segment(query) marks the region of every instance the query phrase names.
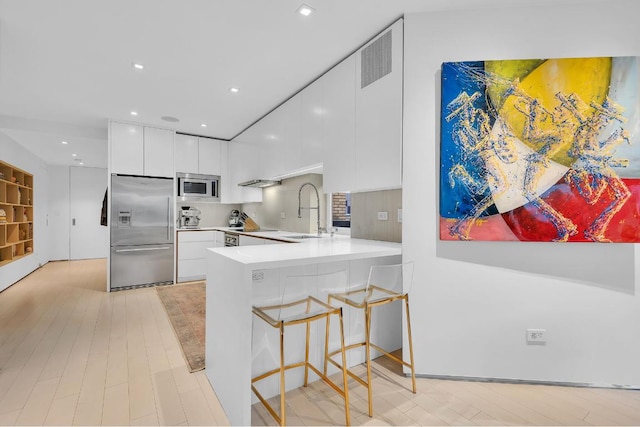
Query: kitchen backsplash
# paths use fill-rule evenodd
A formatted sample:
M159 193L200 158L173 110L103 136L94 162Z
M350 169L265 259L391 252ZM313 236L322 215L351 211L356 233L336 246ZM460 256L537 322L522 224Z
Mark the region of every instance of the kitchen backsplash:
M275 229L303 233L317 233L317 209L302 209L302 218L297 218L298 200L298 192L303 183L310 182L317 187L320 199L320 228L326 228L326 197L323 193L323 183L321 174L308 174L282 180L282 185L270 187L263 189L263 203L247 203L242 205L242 210L254 219L261 228ZM307 208L316 206L316 196L311 186L305 186L301 193L302 207Z
M322 174L309 174L283 180L281 185L263 189L263 203L227 204L187 202L178 202L178 210L183 206L193 206L201 210L200 227L223 227L228 225L229 212L235 209L246 212L263 229L274 229L305 233L317 233L316 210L307 208L316 206L315 194L309 185L304 188L302 194L302 206L307 209L302 210L302 218L297 218L298 198L298 190L305 182L310 182L318 188L320 199L320 227L326 229L326 211L327 195L323 194ZM365 239L398 242L402 242L402 224L398 222L398 210L402 208L402 189L355 193L351 193L351 237ZM378 220L378 212L388 212L388 220Z
M209 203L187 202L177 202L178 210L180 210L182 206L189 206L198 208L201 212L200 227L221 227L228 226L228 222L230 211L236 209L241 210L241 204L229 204Z
M390 190L356 193L351 193L351 237L356 238L397 242L402 242L402 223L398 222L398 209L402 209L402 190ZM378 212L388 212L388 220L379 220L377 216Z

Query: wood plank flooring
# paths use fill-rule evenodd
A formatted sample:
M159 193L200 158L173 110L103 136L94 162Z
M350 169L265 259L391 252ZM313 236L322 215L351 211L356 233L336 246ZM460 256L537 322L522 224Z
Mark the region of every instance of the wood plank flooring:
M188 372L177 340L154 288L106 293L106 260L100 259L49 263L0 294L0 425L227 425L228 421L203 371L192 374Z
M154 288L105 293L106 263L104 259L49 263L0 294L0 425L227 425L228 421L203 371L189 374L179 345ZM350 381L352 425L640 425L640 391L418 379L418 394L410 393L410 380L400 375L396 365L379 358L374 364L374 418L367 417L366 389ZM324 384L317 382L287 393L288 419L290 425L331 425L344 423L342 399ZM252 425L276 425L260 404L252 406ZM364 374L364 365L358 368Z

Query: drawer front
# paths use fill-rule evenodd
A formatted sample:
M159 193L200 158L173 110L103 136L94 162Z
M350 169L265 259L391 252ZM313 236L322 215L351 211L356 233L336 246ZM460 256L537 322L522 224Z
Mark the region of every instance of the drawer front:
M206 275L206 259L195 259L191 260L178 260L178 282L183 282L197 280L204 280Z
M206 258L206 249L209 248L215 247L215 243L212 241L207 242L185 242L187 243L180 242L178 246L178 260L189 259L202 259Z
M215 240L215 231L178 231L178 243L186 242L205 241L210 241L212 244Z

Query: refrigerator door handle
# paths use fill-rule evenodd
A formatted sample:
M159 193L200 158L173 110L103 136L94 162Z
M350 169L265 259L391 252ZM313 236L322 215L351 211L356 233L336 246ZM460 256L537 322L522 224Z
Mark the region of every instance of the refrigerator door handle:
M164 247L148 248L141 248L123 249L119 249L115 250L116 253L133 252L147 251L166 250L170 249L169 245Z
M170 230L171 232L171 197L167 197L167 240L171 242Z

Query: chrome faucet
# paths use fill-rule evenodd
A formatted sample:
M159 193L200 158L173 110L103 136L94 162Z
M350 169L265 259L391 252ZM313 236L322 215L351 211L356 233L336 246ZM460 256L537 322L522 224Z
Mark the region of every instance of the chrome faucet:
M320 202L319 193L317 188L314 184L310 182L305 182L307 183L302 184L299 189L298 196L298 218L302 218L301 210L306 208L301 206L301 191L306 185L310 185L314 190L316 195L317 203L317 207L309 207L305 209L317 209L317 233L319 237L321 235L320 222Z

